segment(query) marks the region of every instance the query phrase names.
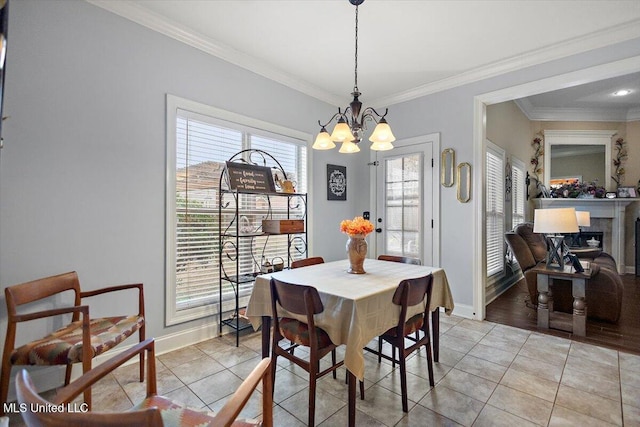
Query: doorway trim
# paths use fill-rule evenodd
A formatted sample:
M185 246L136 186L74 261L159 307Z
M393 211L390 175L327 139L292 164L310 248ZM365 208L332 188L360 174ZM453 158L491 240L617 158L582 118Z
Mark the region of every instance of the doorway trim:
M485 317L486 258L483 247L486 239L484 227L485 221L485 197L482 187L484 176L486 148L484 144L486 137L486 106L550 91L562 89L640 71L640 55L629 58L587 68L539 80L478 95L474 97L473 135L475 170L474 176L475 182L474 189L478 202L476 206L476 220L474 237L475 247L475 253L480 255L481 262L474 261L474 283L473 287L474 291L473 301L475 314L474 318L482 321Z

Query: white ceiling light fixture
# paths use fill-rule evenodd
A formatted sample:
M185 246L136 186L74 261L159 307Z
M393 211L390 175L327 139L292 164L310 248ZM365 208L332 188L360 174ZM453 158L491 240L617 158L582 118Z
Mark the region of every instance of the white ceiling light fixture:
M633 91L626 89L621 89L623 90L619 90L613 93L613 96L619 97L628 95Z
M358 58L358 8L365 0L348 0L355 8L355 74L354 88L352 93L353 99L349 106L345 108L344 112L339 108L337 113L333 115L329 121L323 125L319 120L318 124L322 127L312 147L318 150L326 150L334 148L336 143L342 143L339 153L355 153L360 151L358 144L363 139L363 132L366 127L364 123L368 120L375 122L376 126L369 139L372 143L370 147L371 150L382 151L393 149L393 142L395 138L385 118L388 112L387 108L382 116L375 109L368 107L362 110L362 104L359 100L360 93L357 86ZM329 134L326 128L334 119L338 120L331 134Z

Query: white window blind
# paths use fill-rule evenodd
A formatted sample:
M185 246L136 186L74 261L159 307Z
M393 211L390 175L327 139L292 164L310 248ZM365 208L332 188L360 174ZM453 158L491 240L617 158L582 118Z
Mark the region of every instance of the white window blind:
M512 168L512 221L511 228L512 228L521 223L525 222L526 189L525 185L525 166L523 162L518 159L514 158L512 160L513 167Z
M487 140L486 161L486 179L485 183L486 205L486 259L487 269L486 273L488 277L501 273L504 269L504 232L505 224L504 201L504 184L505 178L504 174L505 168L504 151Z
M219 214L219 185L222 172L228 160L241 150L252 148L263 150L280 162L288 176L296 182L298 192L307 192L307 162L306 141L262 129L223 120L217 117L188 110L177 109L175 113L175 155L170 176L175 176L174 182L167 190L175 192L166 198L176 202L166 208L173 213L174 233L168 236L167 252L168 274L167 286L174 286L174 300L166 303L174 305L173 310L166 310L176 317L184 317L184 313L199 307L217 305L219 301L220 256L219 225L224 229L235 216L235 205L222 207L222 218ZM269 260L287 253L287 235L279 236L262 236L241 240L238 250L242 253L240 271L235 272L235 262L225 263L227 275L259 272L263 257ZM239 201L239 212L242 226L257 229L261 226L261 221L269 207L273 218L287 218L287 198L241 195ZM231 283L223 280L223 300L234 298L235 292ZM239 296L248 295L254 283L245 283L238 288ZM294 259L302 257L294 244L291 250ZM289 210L304 210L304 206L291 206Z

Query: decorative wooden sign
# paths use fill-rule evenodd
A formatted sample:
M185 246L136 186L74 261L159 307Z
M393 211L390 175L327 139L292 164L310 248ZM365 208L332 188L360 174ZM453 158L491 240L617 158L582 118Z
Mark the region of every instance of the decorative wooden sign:
M230 186L232 190L256 192L259 193L275 193L275 188L271 168L268 167L236 162L230 162L226 162Z

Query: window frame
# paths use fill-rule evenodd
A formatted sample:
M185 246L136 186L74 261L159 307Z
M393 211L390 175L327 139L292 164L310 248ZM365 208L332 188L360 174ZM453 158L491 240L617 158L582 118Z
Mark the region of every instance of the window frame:
M485 276L488 278L498 278L505 274L505 259L504 234L506 221L505 198L505 178L504 174L506 162L506 154L505 150L488 140L486 140L485 161L485 195L486 193L484 214L485 218ZM490 217L498 217L500 213L496 215L491 214L489 210L490 189L489 184L494 183L488 173L489 163L487 158L488 154L500 159L501 164L496 168L497 172L497 180L495 180L495 185L497 188L496 198L500 200L502 205L502 229L501 238L503 243L502 248L502 252L499 258L502 262L500 270L493 269L489 272L489 252L488 248L490 237L487 231Z
M177 120L179 110L205 118L214 125L217 120L227 126L231 124L236 125L238 130L245 131L249 127L253 134L270 138L275 134L306 147L306 176L307 188L312 188L311 173L312 160L310 146L312 136L306 133L256 119L197 102L173 95L166 94L166 142L165 232L165 326L170 326L210 316L216 316L219 312L218 301L210 304L179 310L176 303L176 273L175 269L176 253L176 172ZM311 206L308 199L307 213ZM307 228L311 223L307 222ZM231 300L230 306L234 304Z
M526 208L527 204L526 199L526 167L524 162L517 158L512 157L511 161L512 163L512 187L511 210L511 229L520 223L515 222L516 216L522 218L522 222L526 222ZM517 211L519 201L522 207L522 212L521 216ZM516 173L520 172L521 179L519 183L521 185L517 185L519 180L516 177Z

